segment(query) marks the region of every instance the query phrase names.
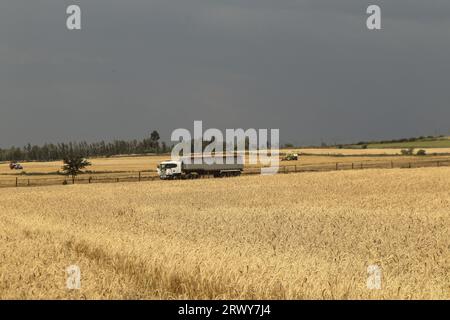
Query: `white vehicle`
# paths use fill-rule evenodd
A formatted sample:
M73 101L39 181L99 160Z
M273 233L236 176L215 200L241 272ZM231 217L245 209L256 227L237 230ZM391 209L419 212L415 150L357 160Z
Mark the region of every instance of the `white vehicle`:
M215 177L220 177L239 176L243 170L243 162L236 155L232 164L226 163L226 158L223 159L223 164L219 164L215 163L211 164L207 164L204 157L202 163L198 164L194 164L194 158L191 158L191 161L186 161L186 159L163 161L157 168L157 172L161 179L167 180L176 179L194 179L201 176L212 175Z

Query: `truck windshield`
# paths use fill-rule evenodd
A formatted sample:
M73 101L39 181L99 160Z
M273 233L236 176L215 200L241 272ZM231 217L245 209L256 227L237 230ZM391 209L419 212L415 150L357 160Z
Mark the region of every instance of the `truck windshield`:
M161 164L160 167L161 170L171 169L172 168L176 168L177 166L177 164Z

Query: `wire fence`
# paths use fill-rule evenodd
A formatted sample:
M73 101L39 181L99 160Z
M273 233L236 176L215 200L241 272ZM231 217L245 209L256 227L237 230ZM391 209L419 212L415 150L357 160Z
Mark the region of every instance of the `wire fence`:
M0 188L49 186L54 185L88 184L101 183L135 182L154 181L159 180L159 176L155 172L145 171L133 171L131 172L125 172L105 174L82 174L73 179L69 177L59 175L51 178L39 176L18 176L11 178L0 178ZM282 174L308 172L321 172L345 170L383 169L406 168L445 167L450 166L450 158L442 159L407 161L372 161L327 163L309 164L282 165L279 167L278 174ZM261 167L246 167L242 173L244 175L250 175L261 174ZM213 178L213 176L204 176L200 178Z
M312 164L290 165L286 165L280 166L278 173L289 173L312 172L348 170L375 169L415 168L436 167L441 167L450 166L450 158L445 159L433 160L400 161L372 161L350 162L335 162ZM243 173L252 174L260 174L262 168L249 168Z

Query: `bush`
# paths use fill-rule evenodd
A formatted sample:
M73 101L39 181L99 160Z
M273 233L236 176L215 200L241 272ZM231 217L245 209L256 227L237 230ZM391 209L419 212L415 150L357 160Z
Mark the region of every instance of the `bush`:
M414 148L409 148L407 149L402 149L401 152L402 155L413 155L414 153Z
M420 149L419 151L418 149L417 155L420 156L425 156L426 154L426 150Z

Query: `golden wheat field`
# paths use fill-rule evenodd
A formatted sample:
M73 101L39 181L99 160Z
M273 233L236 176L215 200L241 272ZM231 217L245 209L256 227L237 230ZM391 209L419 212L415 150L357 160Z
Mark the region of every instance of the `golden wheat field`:
M36 188L3 189L0 194L0 298L129 299L181 299L382 299L450 299L450 168L427 168L421 169L364 170L182 181L62 186ZM378 265L382 271L382 285L380 290L368 290L367 285L368 265ZM79 266L81 273L81 290L68 290L66 269L70 264Z

